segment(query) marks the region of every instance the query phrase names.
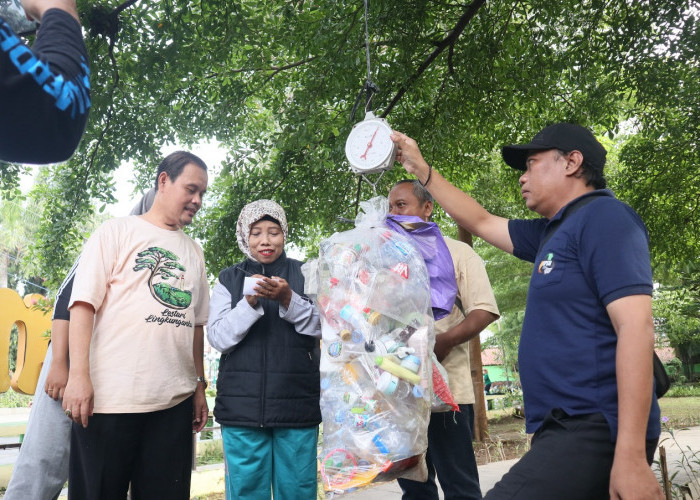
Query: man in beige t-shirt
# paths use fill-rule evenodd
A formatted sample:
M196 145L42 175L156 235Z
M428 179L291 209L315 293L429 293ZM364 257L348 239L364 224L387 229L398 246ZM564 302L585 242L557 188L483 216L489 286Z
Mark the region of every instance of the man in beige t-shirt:
M146 215L112 219L101 225L86 243L76 273L70 304L69 350L71 363L63 404L67 416L73 420L69 474L69 497L73 499L124 499L130 482L133 498L189 499L192 432L201 430L206 423L208 412L205 394L206 382L203 375L203 326L207 320L209 295L202 249L181 228L191 223L201 204L208 182L206 164L194 154L180 151L167 156L158 167L155 201Z
M493 292L482 260L469 245L449 238L444 238L453 260L458 291L456 303L449 315L435 323L436 342L434 352L447 371L449 387L460 409L459 413L432 413L428 430L428 450L426 456L428 471L428 481L424 483L403 479L398 480L403 492L403 499L431 500L439 498L435 479L436 473L446 498L481 499L477 467L472 444L473 406L475 399L471 375L468 341L479 334L486 326L497 319L499 315ZM416 216L428 221L433 211L433 203L431 194L416 180L405 180L396 184L389 193L389 209L391 214Z

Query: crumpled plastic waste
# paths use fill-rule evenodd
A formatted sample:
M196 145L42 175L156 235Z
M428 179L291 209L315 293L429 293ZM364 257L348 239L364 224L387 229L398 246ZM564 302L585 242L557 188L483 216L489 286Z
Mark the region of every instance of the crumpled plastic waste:
M319 459L324 490L331 494L343 493L415 472L427 447L427 427L430 419L434 370L431 357L435 341L429 277L421 254L406 237L391 230L385 224L388 205L385 198L379 197L362 203L355 229L335 234L322 242L315 272L306 267L307 281L314 289L305 291L313 296L320 310L322 327L321 386L321 409L323 417L323 445Z

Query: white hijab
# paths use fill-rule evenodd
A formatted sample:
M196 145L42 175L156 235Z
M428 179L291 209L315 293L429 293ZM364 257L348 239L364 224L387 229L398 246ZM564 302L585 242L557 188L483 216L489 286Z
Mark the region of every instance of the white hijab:
M236 232L238 246L245 255L252 260L256 260L252 257L249 246L250 229L252 225L266 216L272 217L278 222L283 232L285 243L287 238L288 230L286 215L284 209L274 201L265 199L261 199L250 203L244 206L237 221Z

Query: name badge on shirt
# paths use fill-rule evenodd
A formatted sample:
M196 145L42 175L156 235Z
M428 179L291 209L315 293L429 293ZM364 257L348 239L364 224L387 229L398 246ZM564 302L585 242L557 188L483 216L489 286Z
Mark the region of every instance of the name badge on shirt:
M553 252L545 252L537 264L531 280L533 286L538 287L548 286L549 285L559 283L562 278L564 266L562 260Z

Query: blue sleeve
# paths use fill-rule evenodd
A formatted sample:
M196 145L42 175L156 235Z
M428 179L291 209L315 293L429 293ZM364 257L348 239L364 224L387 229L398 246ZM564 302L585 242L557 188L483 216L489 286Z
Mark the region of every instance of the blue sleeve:
M589 210L581 230L579 245L581 264L589 284L595 288L598 296L605 306L619 298L632 295L651 295L653 288L647 230L640 217L628 206L614 199L604 201L599 209Z
M21 41L4 20L0 19L0 108L2 112L0 119L0 158L5 161L21 163L51 163L67 160L77 147L86 125L90 100L89 71L85 46L80 25L71 15L61 9L49 9L44 15L34 45L30 48Z
M508 220L508 227L509 233L513 246L513 255L519 259L534 263L546 225L548 221L543 219L525 220L520 219Z

